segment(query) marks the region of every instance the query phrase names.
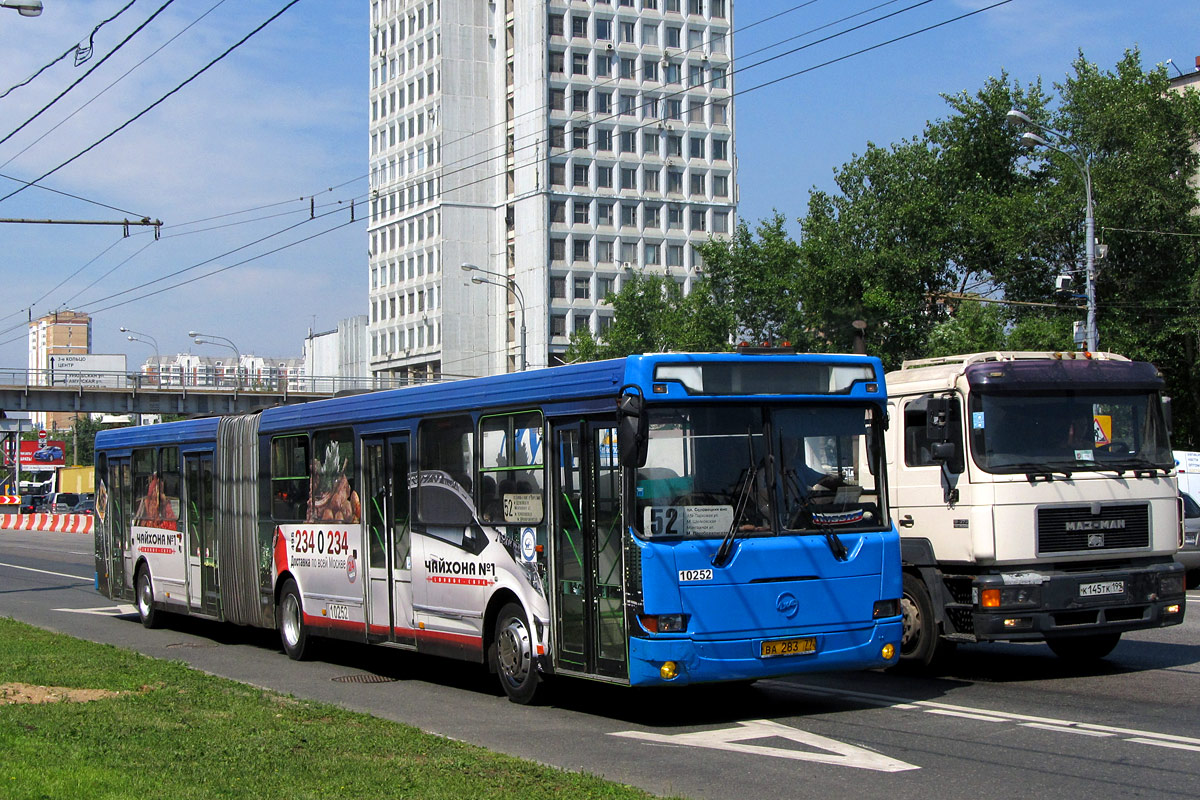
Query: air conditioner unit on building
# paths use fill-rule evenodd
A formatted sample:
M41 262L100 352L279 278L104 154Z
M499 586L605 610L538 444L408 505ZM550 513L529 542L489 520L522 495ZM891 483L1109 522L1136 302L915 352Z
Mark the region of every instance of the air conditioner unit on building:
M611 43L607 43L605 47L606 51L610 51L610 52L614 50L614 45Z
M706 48L702 53L702 57L701 55L702 60L706 61L709 59L710 55L710 51Z

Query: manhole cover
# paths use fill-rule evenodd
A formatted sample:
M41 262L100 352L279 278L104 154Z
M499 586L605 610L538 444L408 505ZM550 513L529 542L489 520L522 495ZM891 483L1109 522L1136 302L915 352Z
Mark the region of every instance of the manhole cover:
M361 673L334 677L332 681L343 683L377 683L394 682L398 679L382 675Z
M189 642L182 642L180 643L172 643L165 646L169 649L176 648L214 648L220 645L213 643Z

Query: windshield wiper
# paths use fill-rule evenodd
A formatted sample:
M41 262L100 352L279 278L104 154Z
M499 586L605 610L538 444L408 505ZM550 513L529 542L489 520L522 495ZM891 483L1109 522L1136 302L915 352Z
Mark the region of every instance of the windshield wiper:
M1136 457L1131 458L1107 459L1097 462L1100 468L1116 470L1120 475L1127 469L1133 470L1136 475L1147 471L1152 475L1161 470L1164 475L1168 473L1168 468L1144 458Z
M1051 480L1053 473L1060 473L1070 480L1073 470L1060 464L1041 462L1017 462L1009 464L996 465L1001 469L1023 472L1028 476L1044 476Z
M715 567L723 567L727 562L732 552L736 532L750 496L756 487L758 468L754 455L752 434L748 426L747 433L747 439L749 451L749 468L739 494L735 501L733 517L730 528L725 535L718 549L711 559L711 564Z

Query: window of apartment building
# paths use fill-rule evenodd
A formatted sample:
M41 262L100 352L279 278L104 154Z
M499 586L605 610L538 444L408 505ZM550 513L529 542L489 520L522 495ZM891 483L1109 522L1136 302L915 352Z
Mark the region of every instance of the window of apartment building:
M572 131L572 147L575 149L588 149L588 127L585 125L576 125Z
M620 135L620 152L625 153L636 153L636 132L632 131L622 131Z
M723 125L727 123L727 103L712 103L712 124L721 124Z
M619 113L622 115L634 115L636 112L636 95L629 93L621 93L619 96Z
M589 315L577 313L574 318L573 327L574 333L579 333L590 332Z
M646 243L644 247L644 263L648 266L658 266L661 262L660 254L661 250L661 245L657 244Z
M587 25L588 19L586 15L575 14L571 16L572 38L587 38Z
M607 296L613 292L614 282L613 277L603 277L598 275L596 278L596 298L602 302Z
M549 207L550 211L549 214L551 222L561 223L565 222L565 202L559 201L551 201Z
M548 59L548 66L550 74L561 74L564 70L564 53L556 51L550 51Z
M643 103L643 119L658 119L660 111L660 100L656 97L647 97Z
M704 115L705 101L699 97L688 97L688 122L704 122Z
M687 35L687 43L689 51L699 54L703 50L704 28L689 28Z
M728 176L724 175L713 175L713 193L714 197L728 197L729 193L728 186Z
M596 91L596 113L601 114L607 114L611 112L612 102L612 96L610 92L606 92Z
M565 299L566 295L566 277L550 277L550 288L551 298L558 299Z
M728 212L714 210L712 217L712 230L716 233L728 233L728 221L729 219Z
M728 161L728 140L720 139L714 139L712 143L712 156L714 160L721 161Z
M561 163L551 163L549 166L549 175L551 185L560 186L565 186L565 164Z
M588 53L574 53L572 56L572 74L586 76L588 73Z
M726 0L710 0L710 16L713 18L717 18L722 19L726 17Z
M644 208L644 227L647 229L661 229L661 206L648 204Z
M550 239L550 257L552 261L560 262L565 261L566 244L565 239L557 238Z
M689 157L694 158L703 159L705 156L704 152L705 139L703 135L697 136L694 135L689 138Z
M679 48L681 45L681 28L669 26L665 28L666 38L665 47L670 48Z
M680 65L673 63L667 63L663 65L663 83L670 85L676 85L680 83Z
M637 63L635 58L624 57L620 59L620 77L624 79L632 79L635 77L636 63Z
M643 168L643 191L647 193L655 193L659 192L659 169Z
M551 335L561 337L566 335L566 316L561 314L556 314L551 316Z
M637 203L621 203L621 225L624 227L633 227L637 225Z
M657 156L659 148L659 136L656 131L648 130L643 132L642 141L642 151L645 156Z
M574 280L574 290L573 299L590 299L590 279L587 277L576 277Z
M560 88L553 88L549 90L548 105L551 110L565 110L565 90Z
M664 0L665 4L665 11L672 13L680 13L680 0Z
M722 32L713 32L711 38L711 49L713 53L726 53L726 34Z
M619 0L618 5L622 7L628 7L633 8L634 4L633 0Z
M609 128L596 127L596 146L598 151L607 152L611 152L612 148L612 130Z
M637 186L637 172L636 168L621 168L621 189L625 189L636 190Z
M688 0L688 13L692 15L703 15L703 0Z
M706 231L706 212L703 210L693 210L691 213L691 230L695 232Z
M668 230L675 230L682 229L683 221L683 207L676 205L672 205L668 207Z
M618 25L618 39L619 43L633 43L635 39L635 26L633 22L620 22Z
M577 187L587 187L590 183L590 164L587 163L573 165L572 176L572 186Z
M598 166L597 171L597 188L613 188L613 168L610 166Z
M550 14L548 18L548 35L553 36L563 36L564 30L564 19L562 14Z
M597 18L595 21L595 39L599 41L609 41L612 37L612 20L607 18Z
M688 78L688 87L695 87L703 85L704 81L704 70L702 65L689 65Z
M580 200L573 201L573 211L572 218L574 223L579 224L587 224L590 220L590 201Z
M682 193L683 179L683 174L681 170L673 169L667 170L667 192L677 194Z
M586 112L588 109L588 90L576 90L572 92L572 111L581 112Z
M590 261L590 242L585 238L576 238L573 243L573 262L586 262Z
M668 245L666 249L666 265L670 267L679 267L683 266L683 245Z
M711 84L712 88L723 89L727 88L727 71L724 67L720 68L714 67L711 71Z
M683 137L677 134L667 135L666 143L667 157L682 157L682 149Z
M628 265L636 264L638 259L638 245L636 240L632 241L623 241L621 245L621 261Z
M643 45L654 46L658 46L658 27L657 23L651 23L643 21L642 28L642 36L641 41Z
M602 203L597 204L597 221L599 225L610 226L613 224L613 203Z
M642 9L646 9L653 10L658 8L658 0L642 0Z
M611 76L613 71L615 60L611 55L606 52L597 52L595 55L595 77L603 76L607 77Z
M645 57L642 62L643 70L642 78L646 81L658 81L659 73L659 64L656 59L649 57Z
M613 241L597 240L597 263L611 263L613 259ZM603 297L603 293L597 296Z

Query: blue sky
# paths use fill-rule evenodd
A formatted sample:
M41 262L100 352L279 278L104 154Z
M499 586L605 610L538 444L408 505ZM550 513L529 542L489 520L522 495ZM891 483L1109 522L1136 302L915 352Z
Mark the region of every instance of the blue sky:
M191 345L188 329L231 337L244 353L297 356L306 331L331 329L339 318L366 311L365 177L367 166L368 0L302 0L223 60L118 134L43 181L45 185L93 203L30 187L0 204L0 218L107 220L146 216L164 221L161 241L137 227L124 239L119 228L0 224L0 368L25 364L24 307L34 304L34 315L66 306L93 312L94 352L128 352L131 366L153 352L117 331L121 325L156 336L162 353L222 351ZM736 52L744 65L891 13L895 16L734 75L739 170L740 215L753 223L777 209L791 220L803 215L810 187L833 188L833 170L873 142L883 145L920 133L927 120L947 114L941 94L975 90L1003 70L1021 81L1062 81L1078 51L1110 68L1128 47L1140 47L1146 65L1172 60L1190 73L1200 52L1200 4L1146 0L1015 0L973 16L824 67L824 63L992 4L983 0L812 0L735 0ZM0 174L30 180L61 164L149 106L282 8L287 0L177 0L110 59L36 121L0 146ZM45 0L45 13L35 19L0 10L0 92L35 73L129 0ZM69 57L0 100L0 138L6 135L87 70L160 7L165 0L140 0L96 34L93 60L76 69ZM120 306L113 305L226 266L216 275ZM176 277L118 297L113 294L191 267ZM164 48L93 101L98 93L160 46ZM809 72L764 88L752 88L803 69ZM20 186L0 177L0 198ZM791 37L800 37L756 56L751 52ZM344 226L354 197L357 223ZM307 221L311 196L321 219Z

